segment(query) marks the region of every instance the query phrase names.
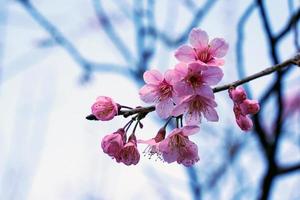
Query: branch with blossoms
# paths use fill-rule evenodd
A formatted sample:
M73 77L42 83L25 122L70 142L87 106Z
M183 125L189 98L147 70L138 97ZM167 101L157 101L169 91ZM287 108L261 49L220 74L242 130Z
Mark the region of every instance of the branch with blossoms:
M162 160L168 163L176 162L188 167L193 165L199 160L198 149L197 145L189 139L189 136L198 132L203 116L208 121L216 122L220 119L216 110L217 104L215 101L214 93L227 90L234 104L233 109L238 126L244 131L248 131L254 126L249 115L258 113L260 107L258 101L248 99L245 90L238 86L248 82L267 75L293 65L300 65L300 54L280 64L271 67L247 77L228 84L216 87L212 87L220 82L223 77L223 72L221 67L224 63L223 57L226 55L229 45L221 38L215 38L210 41L206 32L200 29L193 29L189 35L189 40L191 45L182 45L175 51L175 56L179 62L173 69L169 69L163 75L157 70L150 70L145 72L143 77L146 84L139 90L140 99L147 103L152 103L156 104L148 107L140 107L133 108L115 103L110 97L100 96L92 106L92 114L86 117L89 120L96 120L107 121L113 119L116 115L121 115L126 118L132 116L128 123L122 128L111 134L104 137L101 144L103 151L113 158L117 161L129 165L138 163L140 159L140 155L137 148L137 143L148 144L147 153L150 157L156 155ZM151 112L156 111L160 118L166 120L165 124L154 137L148 140L138 140L136 136L137 128L143 129L142 120ZM176 121L176 128L166 136L166 128L172 119ZM131 134L127 137L129 130L133 124L133 128Z

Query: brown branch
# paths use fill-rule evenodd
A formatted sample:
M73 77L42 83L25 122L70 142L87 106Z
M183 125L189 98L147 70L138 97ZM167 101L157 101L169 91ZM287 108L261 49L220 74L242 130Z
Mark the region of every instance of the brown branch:
M243 79L238 80L228 84L213 88L213 92L215 93L227 90L231 87L235 87L251 81L255 79L259 78L280 70L293 64L298 65L299 67L300 61L300 54L299 54L294 57L285 61L284 62L265 69L265 70L259 72L249 76ZM118 115L122 115L125 117L140 113L146 114L155 110L155 106L150 106L148 107L138 107L133 109L125 110L120 110L118 114ZM95 116L91 114L86 117L86 119L91 120L97 120Z
M249 76L243 79L238 80L229 84L223 85L224 86L215 87L213 90L215 93L218 92L229 89L231 87L235 87L251 81L256 79L267 75L272 73L276 71L279 71L286 67L287 67L292 64L294 64L299 65L300 61L300 54L296 55L296 56L281 63L265 69L264 70Z

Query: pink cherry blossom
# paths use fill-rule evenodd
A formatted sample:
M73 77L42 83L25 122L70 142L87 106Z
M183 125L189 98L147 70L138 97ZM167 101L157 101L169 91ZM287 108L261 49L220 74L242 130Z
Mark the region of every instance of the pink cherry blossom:
M240 104L241 103L245 100L246 100L247 96L245 90L244 91L243 87L238 87L236 88L231 88L228 90L230 98L236 103Z
M201 121L202 115L209 121L218 121L218 115L215 109L217 105L215 101L214 100L214 95L212 89L207 86L200 89L199 89L197 93L192 95L189 95L182 99L182 101L173 109L172 114L174 116L178 116L182 114L186 115L185 116L185 120L186 124L191 125L196 125L200 123Z
M92 105L91 109L94 116L98 119L102 121L107 121L113 119L118 113L118 104L117 104L109 97L103 96L99 96L96 100L96 102Z
M101 146L103 150L103 152L114 158L118 161L119 161L119 153L123 147L126 139L125 137L125 133L124 129L119 129L119 130L111 134L107 135L102 139Z
M198 90L202 90L203 85L204 86L209 86L216 85L222 79L223 75L221 68L213 66L206 66L202 64L194 62L187 64L183 63L177 64L175 68L175 72L180 81L177 81L174 87L175 90L178 95L179 96L183 96L193 94L194 92L198 93Z
M189 140L188 136L194 134L199 131L199 127L197 126L186 126L182 128L177 128L172 131L167 137L167 138L160 142L159 147L159 149L162 154L164 161L171 163L177 161L177 163L182 164L188 167L194 165L199 159L198 153L198 149L197 145L193 142Z
M138 140L138 143L147 144L148 144L147 148L145 149L144 153L149 155L149 158L156 154L159 157L157 158L161 158L161 152L160 152L158 147L159 147L160 142L164 140L165 138L166 132L165 127L164 127L160 129L155 137L151 139L147 140Z
M124 163L126 165L135 165L139 162L140 158L140 156L139 152L137 148L137 141L135 136L133 135L132 134L129 138L129 140L124 146L119 153L120 161Z
M156 105L156 111L160 117L164 119L170 116L170 114L174 106L174 99L173 99L176 95L173 87L178 78L177 79L177 74L175 74L173 70L168 70L163 76L159 71L155 70L149 70L144 73L144 79L146 83L140 90L139 93L140 97L144 102L149 103L155 103Z
M209 39L207 34L204 30L193 28L189 35L189 41L191 45L191 46L187 45L183 45L177 49L175 53L175 57L181 62L189 63L190 62L196 61L204 64L216 66L220 66L224 64L224 60L220 58L225 56L227 52L229 47L228 43L226 43L224 39L220 38L215 38L209 42Z

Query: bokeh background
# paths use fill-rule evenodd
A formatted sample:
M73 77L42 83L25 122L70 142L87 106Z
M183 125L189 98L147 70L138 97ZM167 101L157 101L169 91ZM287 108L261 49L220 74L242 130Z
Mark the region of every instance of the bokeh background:
M130 167L117 163L102 152L100 142L103 137L125 124L127 120L120 117L105 123L85 120L85 116L90 114L90 107L98 95L107 95L126 106L146 105L139 100L138 89L143 85L142 74L146 69L158 69L163 71L174 66L176 62L173 53L178 46L187 42L189 31L194 27L199 27L207 31L211 38L222 37L231 45L223 69L225 74L221 84L228 83L293 57L299 50L299 34L300 2L296 0L151 0L9 0L0 0L0 200L135 200L190 200L245 199L300 200L300 117L300 69L292 65L281 72L254 81L245 85L250 97L261 102L261 112L253 117L255 126L252 132L244 133L236 126L231 102L226 92L216 93L220 123L202 122L200 132L191 138L199 145L200 161L194 167L188 168L175 164L167 164L155 159L142 156L140 164ZM138 137L146 139L152 137L163 123L154 112L144 120L144 129L138 132ZM143 152L145 145L138 148Z

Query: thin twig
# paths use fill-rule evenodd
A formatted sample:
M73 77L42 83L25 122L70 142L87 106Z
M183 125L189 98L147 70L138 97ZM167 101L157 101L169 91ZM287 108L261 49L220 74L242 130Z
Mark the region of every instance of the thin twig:
M218 92L229 89L231 87L235 87L239 85L241 85L245 83L267 75L272 73L276 71L279 71L292 64L295 64L299 62L300 56L300 55L298 55L293 58L287 60L282 63L281 63L265 69L264 70L254 74L247 77L228 84L222 86L216 87L212 90L215 92Z

